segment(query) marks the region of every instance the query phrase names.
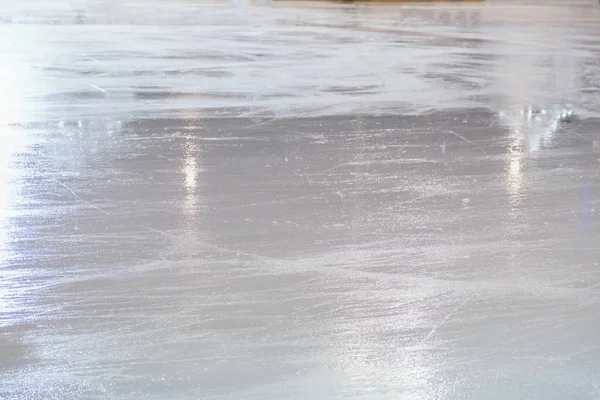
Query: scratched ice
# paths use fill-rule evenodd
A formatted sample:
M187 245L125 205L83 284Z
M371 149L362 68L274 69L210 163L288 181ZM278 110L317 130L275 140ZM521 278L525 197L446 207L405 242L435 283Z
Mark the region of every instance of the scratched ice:
M500 0L467 4L366 5L325 3L74 0L3 0L0 17L0 399L600 399L600 292L598 198L600 191L600 66L600 5L590 0L531 2Z

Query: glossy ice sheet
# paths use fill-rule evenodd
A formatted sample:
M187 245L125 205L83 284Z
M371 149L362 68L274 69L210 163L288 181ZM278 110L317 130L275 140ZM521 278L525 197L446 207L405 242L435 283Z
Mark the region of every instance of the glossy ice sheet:
M600 243L598 219L600 121L598 115L600 6L591 1L533 3L492 1L478 5L365 6L304 3L249 4L142 1L4 1L0 13L0 363L0 399L600 399Z

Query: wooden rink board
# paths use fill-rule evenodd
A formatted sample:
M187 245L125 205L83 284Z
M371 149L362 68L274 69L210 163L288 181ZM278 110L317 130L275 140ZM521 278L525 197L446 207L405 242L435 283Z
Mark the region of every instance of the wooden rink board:
M346 4L360 6L362 15L384 13L380 15L388 20L408 21L413 19L440 26L450 26L464 28L475 28L481 25L483 5L487 0L346 0L269 0L269 4L275 7L309 8L317 11L322 8L335 7ZM363 26L359 23L352 23L344 25L317 23L313 21L301 21L297 20L288 22L295 25L301 25L328 28L346 29L395 34L399 33L397 24L384 27ZM422 32L411 32L410 34L416 36L440 36L435 34Z

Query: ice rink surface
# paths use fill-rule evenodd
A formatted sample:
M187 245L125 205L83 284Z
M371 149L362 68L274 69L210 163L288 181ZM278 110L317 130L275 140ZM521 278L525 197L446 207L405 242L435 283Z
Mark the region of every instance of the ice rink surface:
M42 1L2 0L0 10L0 399L12 400L97 399L417 399L600 399L600 3L591 0L535 2L495 0L474 4L375 4L166 1Z

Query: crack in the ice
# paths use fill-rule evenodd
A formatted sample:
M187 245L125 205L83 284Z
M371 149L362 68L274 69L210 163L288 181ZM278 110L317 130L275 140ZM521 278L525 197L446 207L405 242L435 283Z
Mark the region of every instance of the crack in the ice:
M487 155L487 152L481 147L477 145L477 144L461 135L451 130L448 130L447 132L470 144L479 150L485 155Z
M474 295L470 295L461 302L458 306L453 309L438 323L433 327L425 337L421 340L421 344L425 344L427 342L436 334L438 329L440 328L453 316L468 302L472 299Z

